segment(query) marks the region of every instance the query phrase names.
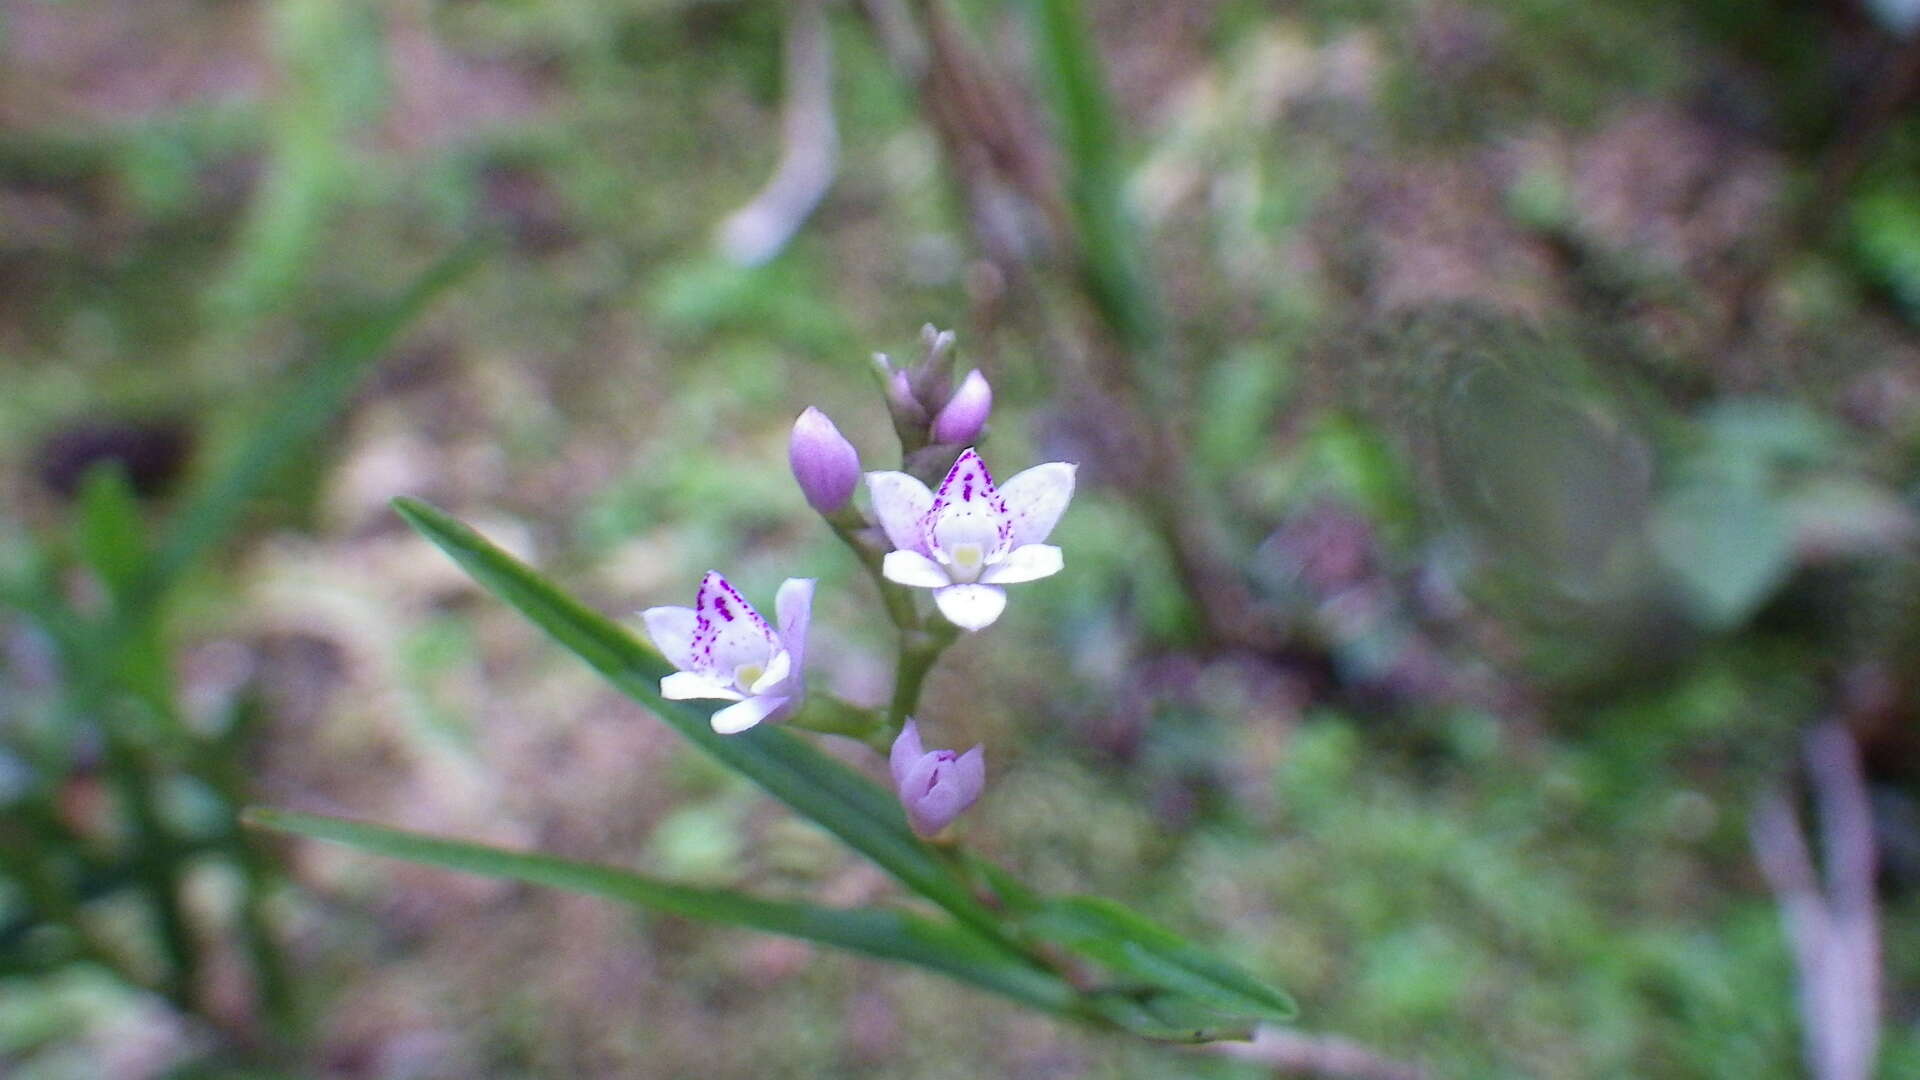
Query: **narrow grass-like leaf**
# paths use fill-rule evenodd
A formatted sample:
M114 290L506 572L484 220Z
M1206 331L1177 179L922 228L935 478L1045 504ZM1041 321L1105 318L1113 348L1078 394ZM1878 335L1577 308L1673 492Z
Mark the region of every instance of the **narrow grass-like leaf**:
M1087 1007L1101 1018L1141 1037L1158 1041L1194 1043L1253 1039L1257 1023L1253 1018L1225 1016L1183 995L1161 991L1102 990L1089 993L1084 998Z
M417 834L371 824L257 807L244 814L248 824L337 843L382 856L603 897L658 912L741 927L818 943L894 962L925 968L1054 1014L1073 1012L1076 994L1064 981L1007 955L998 945L956 925L938 923L906 913L879 909L835 909L797 902L766 900L729 891L664 882L615 867Z
M584 605L452 517L421 501L402 498L394 501L396 512L461 565L478 583L517 610L627 694L715 758L759 784L767 792L822 827L964 923L995 940L1007 940L998 919L979 902L934 851L912 835L897 801L874 783L784 730L766 724L737 735L717 735L710 726L710 708L662 698L658 680L675 670L661 656L616 623Z
M1139 227L1126 203L1119 121L1111 104L1099 55L1078 0L1031 0L1035 33L1035 60L1050 98L1068 168L1068 199L1079 235L1082 269L1088 292L1104 319L1144 367L1158 358L1165 332L1162 310L1139 239ZM1165 378L1149 369L1141 374L1149 378Z
M139 576L147 552L144 527L134 492L124 469L116 463L103 463L88 471L82 482L77 503L75 543L83 561L97 575L109 594L118 600Z
M361 379L426 307L476 265L486 249L478 243L458 250L426 270L390 305L343 336L310 369L302 373L278 404L262 416L234 455L231 464L198 490L168 528L149 566L130 593L128 607L137 609L156 600L176 576L222 539L239 519L247 503L270 484L278 471L311 442L342 409Z
M1023 921L1022 926L1030 935L1089 957L1120 975L1178 995L1225 1016L1260 1020L1287 1021L1297 1016L1297 1007L1288 995L1117 903L1095 897L1071 897L1046 902L1037 913Z

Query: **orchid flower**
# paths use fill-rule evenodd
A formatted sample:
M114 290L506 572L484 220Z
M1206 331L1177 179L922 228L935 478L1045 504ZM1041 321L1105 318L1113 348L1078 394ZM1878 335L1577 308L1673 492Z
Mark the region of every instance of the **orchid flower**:
M915 721L909 718L892 746L889 759L890 771L910 824L917 835L929 839L954 820L977 800L985 787L984 747L977 745L962 755L950 750L925 751Z
M1072 496L1076 465L1061 462L1047 463L1025 470L997 489L978 454L970 447L959 456L935 494L917 479L903 472L871 472L866 477L876 517L894 549L883 558L882 574L898 584L932 589L938 610L955 625L974 632L996 621L1006 605L1004 585L1036 580L1056 573L1064 567L1060 548L1044 544Z
M716 699L735 702L711 715L712 729L721 734L736 734L767 720L778 720L798 708L804 695L803 660L815 580L787 579L776 595L777 633L716 570L707 572L700 584L693 608L665 606L646 609L641 615L652 641L678 670L661 681L661 694L671 700Z

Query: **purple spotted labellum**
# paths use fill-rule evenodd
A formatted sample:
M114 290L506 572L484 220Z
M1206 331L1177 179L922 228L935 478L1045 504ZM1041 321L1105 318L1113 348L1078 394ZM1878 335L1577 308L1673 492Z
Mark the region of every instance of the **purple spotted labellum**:
M998 619L1006 604L1004 585L1036 580L1056 573L1064 567L1061 549L1044 543L1072 496L1076 465L1059 461L1026 469L997 489L979 455L969 447L958 458L935 493L906 472L875 472L866 474L876 516L894 550L885 556L881 570L890 581L934 590L935 603L947 620L971 632L983 628Z
M860 465L857 451L826 415L817 408L808 407L793 424L789 446L789 462L794 476L807 502L820 514L830 514L844 506L852 496L860 480Z
M648 633L664 656L680 670L662 680L662 696L672 700L714 699L734 702L711 715L713 730L724 735L744 731L762 722L781 719L799 708L804 695L804 652L815 582L811 579L787 579L776 594L777 631L716 571L709 571L701 581L693 607L653 607L641 613Z
M950 750L925 751L915 721L909 718L892 746L889 761L892 777L910 824L917 835L930 839L976 802L985 787L984 747L977 745L963 754Z
M930 433L935 442L962 445L975 442L986 425L992 406L992 392L990 384L978 370L972 370L933 420Z

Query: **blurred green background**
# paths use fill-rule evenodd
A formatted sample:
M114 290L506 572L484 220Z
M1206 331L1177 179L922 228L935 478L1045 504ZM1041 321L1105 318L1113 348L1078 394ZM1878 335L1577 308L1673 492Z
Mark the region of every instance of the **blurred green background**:
M1851 731L1865 770L1883 964L1877 1077L1920 1076L1920 120L1920 12L1898 0L1193 0L1086 0L1084 25L1053 0L825 3L838 174L788 246L757 267L723 257L715 234L781 160L793 8L755 0L0 0L0 582L39 582L0 616L0 1074L22 1077L1102 1077L1360 1075L1757 1078L1807 1076L1793 948L1754 852L1755 807L1803 788L1802 737L1819 722ZM800 500L782 456L793 416L818 404L880 469L894 448L868 355L912 352L922 322L951 327L997 391L987 461L1003 476L1043 459L1081 461L1081 490L1057 534L1067 572L1018 590L1004 620L950 652L921 711L957 744L987 743L991 784L967 840L1043 887L1112 894L1288 987L1312 1038L1349 1040L1375 1073L1117 1043L908 971L574 898L231 832L242 801L337 813L843 904L889 897L892 884L688 749L475 588L386 509L398 493L445 505L614 614L689 600L700 572L720 567L763 608L784 576L819 576L813 677L854 701L884 696L891 645L867 580ZM86 697L50 610L142 610L102 537L164 537L257 461L142 628ZM476 261L428 303L397 299L459 252ZM185 734L115 727L120 694ZM273 993L251 948L279 953L291 988ZM124 464L127 490L91 473L101 458Z

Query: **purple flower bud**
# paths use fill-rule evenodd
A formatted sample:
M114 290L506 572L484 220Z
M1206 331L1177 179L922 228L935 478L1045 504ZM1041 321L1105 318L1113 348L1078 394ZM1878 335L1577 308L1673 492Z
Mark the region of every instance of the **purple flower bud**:
M789 448L790 466L807 502L821 514L831 513L846 505L862 476L857 452L827 416L816 408L810 407L802 413L793 426Z
M908 719L893 746L890 755L890 769L909 822L916 834L929 839L953 821L979 798L985 783L983 747L977 745L962 755L950 750L924 751L914 720Z
M927 412L915 396L908 375L905 371L898 371L890 374L887 381L887 397L891 408L896 414L904 417L914 425L924 425L927 421Z
M987 380L977 369L969 372L959 387L933 421L931 432L934 442L961 445L975 443L986 423L992 407L992 390Z

